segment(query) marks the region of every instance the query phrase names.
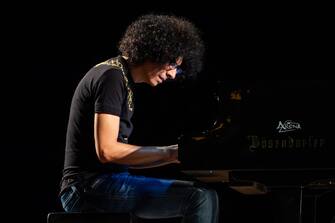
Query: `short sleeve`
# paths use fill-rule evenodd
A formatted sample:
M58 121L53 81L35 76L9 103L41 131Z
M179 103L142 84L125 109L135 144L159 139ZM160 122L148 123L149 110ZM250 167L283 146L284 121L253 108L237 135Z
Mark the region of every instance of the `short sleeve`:
M97 82L95 88L95 113L106 113L114 115L120 116L122 108L123 101L124 99L125 89L123 76L121 71L114 69L110 69L103 73Z

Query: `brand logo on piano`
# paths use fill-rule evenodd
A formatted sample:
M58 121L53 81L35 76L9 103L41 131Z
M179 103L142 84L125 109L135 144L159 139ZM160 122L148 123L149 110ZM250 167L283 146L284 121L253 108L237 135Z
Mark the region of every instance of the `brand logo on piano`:
M285 122L279 121L278 125L276 129L278 129L278 132L281 133L288 132L296 130L301 129L301 125L299 123L291 121L292 120L286 120Z
M313 135L307 135L291 136L286 134L282 134L277 136L271 135L247 135L247 138L249 146L249 151L253 152L260 151L271 151L275 149L320 149L325 148L326 144L326 138ZM277 129L279 133L289 132L302 129L300 123L289 120L283 122L279 121L278 125L276 129Z

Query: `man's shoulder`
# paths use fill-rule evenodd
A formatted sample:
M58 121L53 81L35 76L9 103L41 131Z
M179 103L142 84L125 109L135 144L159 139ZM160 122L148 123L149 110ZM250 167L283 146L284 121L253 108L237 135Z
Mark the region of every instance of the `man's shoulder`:
M110 58L112 59L107 60L96 65L91 68L88 72L86 76L90 77L94 80L98 81L99 80L109 79L118 80L122 80L123 78L123 68L119 64L115 62L114 58Z
M86 74L82 79L78 87L81 88L89 89L93 90L98 88L102 86L124 86L125 82L123 72L121 68L111 63L110 60L106 61L98 64L92 67Z
M92 69L102 70L104 71L111 70L117 72L124 72L124 67L120 60L120 59L119 55L118 57L114 57L102 62L95 65Z

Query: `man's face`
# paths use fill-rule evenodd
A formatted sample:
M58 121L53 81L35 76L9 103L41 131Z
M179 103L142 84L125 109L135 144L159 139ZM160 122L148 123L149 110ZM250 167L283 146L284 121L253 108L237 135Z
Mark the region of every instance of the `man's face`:
M177 67L181 65L182 61L182 59L183 58L179 57L174 64L163 64L165 65L152 64L148 70L148 77L146 82L152 86L156 86L161 83L168 79L175 79L175 78L177 74Z

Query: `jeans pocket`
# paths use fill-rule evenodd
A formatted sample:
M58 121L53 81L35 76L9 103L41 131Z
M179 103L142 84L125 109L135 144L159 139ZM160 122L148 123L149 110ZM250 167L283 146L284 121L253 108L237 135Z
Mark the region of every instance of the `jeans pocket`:
M70 212L75 212L80 211L81 196L79 190L74 185L66 189L66 190L61 196L61 202L63 207L65 211Z

